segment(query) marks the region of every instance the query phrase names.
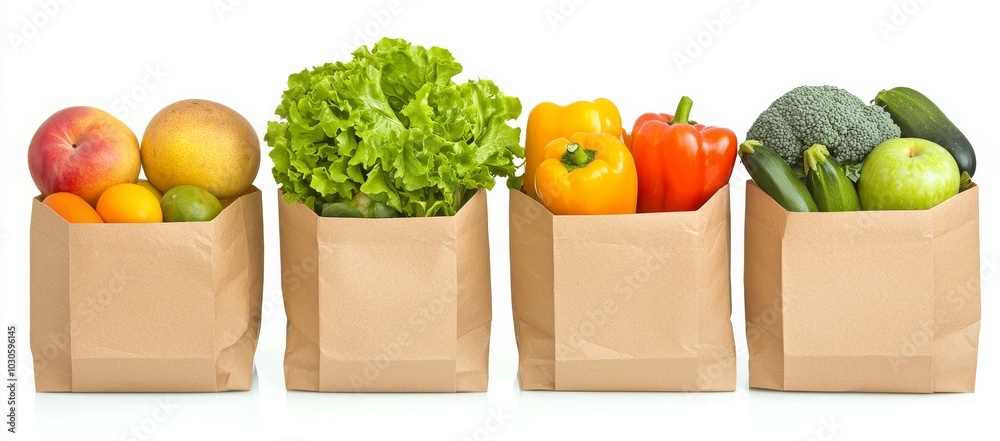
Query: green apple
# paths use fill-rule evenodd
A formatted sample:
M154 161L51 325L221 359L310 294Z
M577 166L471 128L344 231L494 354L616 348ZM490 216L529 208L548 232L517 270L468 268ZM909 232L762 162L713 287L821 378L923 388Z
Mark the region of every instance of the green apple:
M931 208L957 194L959 190L960 174L956 161L946 149L931 141L915 138L900 138L887 140L873 149L867 156L863 164L859 180L859 196L863 210L919 210Z

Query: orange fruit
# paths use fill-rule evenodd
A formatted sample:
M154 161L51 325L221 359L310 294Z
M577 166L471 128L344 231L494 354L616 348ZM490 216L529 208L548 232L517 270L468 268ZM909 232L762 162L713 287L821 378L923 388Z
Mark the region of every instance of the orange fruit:
M103 223L101 216L81 197L75 194L67 192L57 192L49 195L41 202L48 206L70 223Z
M97 204L97 212L107 223L151 223L162 222L162 213L159 201L148 189L136 184L124 183L115 185L107 189L100 197Z

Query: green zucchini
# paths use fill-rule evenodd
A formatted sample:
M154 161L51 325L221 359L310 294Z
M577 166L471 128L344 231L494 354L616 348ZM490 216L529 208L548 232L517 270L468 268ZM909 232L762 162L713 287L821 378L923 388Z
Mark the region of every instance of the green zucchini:
M739 146L739 155L741 160L754 182L766 193L788 211L799 212L814 212L818 211L817 205L804 184L797 177L786 161L771 149L763 145L760 141L748 140Z
M880 91L872 102L882 107L890 114L893 121L900 127L902 138L920 138L934 142L942 146L950 152L958 164L960 171L968 172L970 176L974 176L976 165L976 159L974 149L967 138L928 97L913 89L904 87L898 87Z
M815 144L806 150L803 155L806 185L820 212L853 211L859 211L861 208L858 194L853 184L846 174L844 167L834 158L830 154L825 145Z

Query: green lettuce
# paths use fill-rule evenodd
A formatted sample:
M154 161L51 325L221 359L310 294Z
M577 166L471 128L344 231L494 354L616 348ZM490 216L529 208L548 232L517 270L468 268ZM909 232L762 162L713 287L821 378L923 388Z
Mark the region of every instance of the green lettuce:
M274 164L273 175L288 202L298 201L325 216L372 217L453 215L481 188L492 189L498 176L513 178L524 152L520 144L520 130L507 124L523 111L519 99L504 95L492 81L483 79L458 84L451 79L463 69L448 50L436 47L425 49L400 39L384 38L370 49L362 45L348 62L329 63L291 75L276 114L281 119L269 122L265 138Z

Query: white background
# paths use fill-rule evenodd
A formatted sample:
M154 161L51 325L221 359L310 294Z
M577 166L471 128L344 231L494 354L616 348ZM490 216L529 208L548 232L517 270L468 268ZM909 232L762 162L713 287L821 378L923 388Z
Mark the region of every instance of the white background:
M182 438L268 439L367 438L461 439L711 437L807 440L885 438L995 439L1000 390L996 293L1000 260L996 229L998 87L998 8L994 2L923 0L777 1L753 0L624 2L573 0L473 2L400 1L390 13L390 2L217 0L159 2L2 1L0 23L5 44L0 44L0 247L3 289L0 324L19 326L19 363L30 368L28 278L30 199L37 193L26 169L26 147L36 127L55 110L74 105L98 106L116 114L140 135L157 110L180 99L201 98L223 102L249 118L261 137L291 73L320 63L345 59L349 50L387 34L450 49L465 69L462 78L490 78L525 105L521 127L531 107L544 100L560 103L606 96L618 104L627 128L642 111L671 112L682 93L693 97L695 120L733 128L741 137L759 112L785 91L800 84L835 84L868 100L881 89L907 84L931 96L979 149L977 181L981 186L981 238L983 314L977 393L914 395L783 393L748 389L742 296L744 173L739 165L733 179L732 228L733 317L740 367L736 393L563 393L519 392L516 377L516 353L510 308L506 192L501 182L489 196L494 319L488 394L329 394L285 392L282 374L285 319L281 303L275 187L266 154L256 184L264 190L266 265L263 324L256 360L257 377L251 392L211 394L33 394L29 370L22 370L16 439L167 439ZM833 276L816 271L817 284Z

